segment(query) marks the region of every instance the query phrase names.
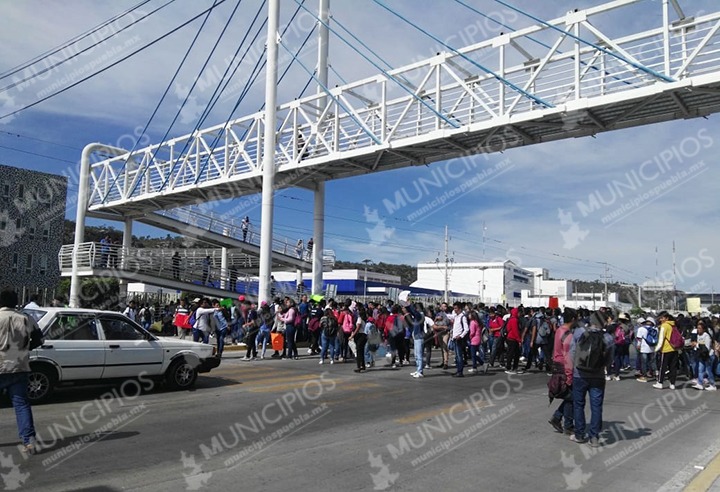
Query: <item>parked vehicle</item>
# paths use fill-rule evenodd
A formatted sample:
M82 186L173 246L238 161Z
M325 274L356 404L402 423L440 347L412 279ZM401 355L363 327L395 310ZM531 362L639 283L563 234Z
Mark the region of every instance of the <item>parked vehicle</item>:
M47 399L58 386L70 384L114 382L119 380L142 377L147 379L162 380L173 389L189 389L195 384L198 373L206 373L220 365L220 358L216 356L214 346L183 340L158 338L127 317L116 312L86 309L60 308L40 308L23 310L35 318L43 332L44 344L31 352L28 396L31 402L39 402Z

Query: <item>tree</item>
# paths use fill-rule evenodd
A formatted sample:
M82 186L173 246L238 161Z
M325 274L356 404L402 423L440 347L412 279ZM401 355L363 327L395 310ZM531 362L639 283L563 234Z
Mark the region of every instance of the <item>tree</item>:
M708 311L713 314L720 314L720 305L716 304L712 305L711 304L708 308Z

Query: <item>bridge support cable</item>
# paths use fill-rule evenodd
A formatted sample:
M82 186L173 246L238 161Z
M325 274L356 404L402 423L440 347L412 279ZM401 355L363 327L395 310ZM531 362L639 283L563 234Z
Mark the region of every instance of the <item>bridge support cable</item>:
M282 46L306 72L318 82L318 84L326 94L328 96L332 99L332 101L345 111L348 115L368 136L372 140L378 145L382 144L381 140L361 121L351 108L344 103L340 98L333 95L328 87L320 82L309 68L304 65L289 49L281 40L279 45ZM326 108L320 118L324 118L327 114L330 108L330 106L325 105Z
M604 42L615 49L616 51L610 50L582 38L569 31L560 28L544 20L510 4L502 0L496 0L494 1L516 12L521 14L546 27L568 36L576 41L587 45L609 56L612 56L625 63L632 66L641 71L665 82L674 82L675 80L671 77L660 73L647 67L636 60L628 53L623 50L615 43L586 21L582 21L583 25L596 35Z
M460 128L460 125L459 125L438 111L416 92L409 88L404 84L395 76L391 74L376 63L364 54L356 47L335 30L327 23L322 21L313 13L305 7L303 7L308 13L317 19L341 40L347 44L352 49L359 54L374 67L378 70L386 77L394 82L402 89L409 94L419 103L435 114L447 124L456 129ZM294 0L297 4L299 0Z
M490 75L508 87L541 105L548 108L554 108L552 104L534 95L519 87L499 74L477 62L448 44L411 21L392 9L379 0L372 0L377 4L421 32L450 50L454 53L484 72Z
M187 49L170 81L136 141L129 153L128 158L122 165L121 171L133 157L133 153L152 122L179 74L209 19L211 11L209 11L203 20L194 37ZM190 97L192 91L198 82L199 77L197 77L188 91L163 137L162 140L166 139ZM242 0L238 1L222 31L200 71L201 75L209 62L224 33L239 7ZM134 193L142 180L141 178L144 172L142 163L138 169L131 187L130 194ZM145 167L148 167L159 151L159 147L154 150L152 159L149 159ZM110 193L108 189L108 193L103 198L103 204Z

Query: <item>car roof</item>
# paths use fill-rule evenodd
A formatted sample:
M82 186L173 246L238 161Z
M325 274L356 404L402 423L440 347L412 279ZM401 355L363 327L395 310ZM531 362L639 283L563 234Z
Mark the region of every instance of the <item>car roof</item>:
M42 307L36 308L25 308L29 311L38 311L45 312L45 315L49 314L66 313L80 313L99 314L103 314L122 315L122 313L117 311L104 310L84 308L55 307Z

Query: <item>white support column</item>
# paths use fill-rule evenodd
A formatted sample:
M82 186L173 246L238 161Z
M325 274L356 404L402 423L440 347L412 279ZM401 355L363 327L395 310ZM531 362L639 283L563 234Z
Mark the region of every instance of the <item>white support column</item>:
M312 273L312 284L311 291L313 295L321 295L323 288L323 266L324 232L325 192L325 181L317 181L314 196L314 221L313 244ZM328 87L328 62L329 40L329 0L319 0L318 53L317 74L319 85L317 89L317 94L324 93L323 87ZM322 96L319 100L319 106L318 119L327 104L327 98Z
M80 284L78 258L77 257L80 246L84 241L85 222L89 199L90 159L90 155L96 151L102 151L114 155L121 155L128 152L124 149L113 147L98 143L93 143L85 146L81 155L81 164L79 180L78 198L76 205L76 221L74 243L72 255L72 270L70 290L68 305L74 308L80 307Z
M132 236L133 220L130 218L125 218L124 223L122 243L122 248L120 262L121 268L124 269L129 267L129 251L132 246ZM126 303L128 302L127 297L127 281L119 278L119 290L120 300Z
M227 280L229 279L228 266L228 249L225 247L221 247L221 256L220 289L228 289L228 284Z
M297 269L296 272L296 292L297 293L299 298L300 293L300 289L297 289L297 287L298 287L303 284L303 272L301 269ZM303 291L304 293L304 289L303 287Z
M226 247L222 247L221 250L220 283L220 288L225 289L229 288L228 282L230 278L228 260L228 250ZM225 227L223 229L223 235L228 237L230 233L229 228Z
M267 56L266 75L263 156L263 170L261 224L259 282L258 303L265 301L270 301L270 280L272 264L272 241L274 204L276 126L277 87L278 71L277 67L278 59L278 46L279 0L269 0L268 7Z
M323 260L324 238L324 221L325 199L325 182L318 182L314 194L314 225L312 271L312 285L311 289L313 295L321 295L323 290Z

